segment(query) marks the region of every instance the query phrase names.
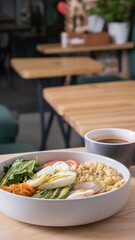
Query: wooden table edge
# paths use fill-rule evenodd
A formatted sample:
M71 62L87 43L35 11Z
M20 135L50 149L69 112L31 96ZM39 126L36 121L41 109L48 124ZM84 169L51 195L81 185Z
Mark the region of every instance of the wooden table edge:
M135 46L135 44L132 42L127 42L124 44L119 44L111 43L107 45L103 45L93 46L72 47L62 48L60 44L52 44L52 46L53 47L49 49L46 47L51 47L51 44L37 44L36 46L36 50L43 54L51 54L66 53L77 52L81 52L90 51L88 52L97 51L107 51L120 50L124 50L133 49ZM56 48L54 47L55 45L56 45Z
M101 63L100 63L93 59L87 56L85 57L74 57L79 60L76 61L79 61L83 59L83 58L88 61L90 61L98 65L99 66L94 66L95 71L91 68L90 70L87 65L85 70L85 68L76 69L78 70L71 68L73 69L67 68L69 69L63 68L65 69L61 72L59 68L55 69L54 73L53 71L49 72L46 69L47 73L46 71L45 73L43 68L36 70L38 72L33 71L23 68L17 66L16 64L17 60L19 63L19 61L23 63L25 60L30 61L30 60L33 61L37 60L38 63L38 60L43 60L41 61L47 60L47 58L12 58L10 61L10 64L13 69L18 73L18 75L25 79L33 79L46 78L59 77L63 77L69 75L73 75L77 76L85 74L96 73L100 73L104 70L105 66ZM59 57L59 58L48 58L50 60L54 61L56 59L57 62L57 59L58 59L62 61L66 60L65 59L69 59L73 57L67 57L63 58Z

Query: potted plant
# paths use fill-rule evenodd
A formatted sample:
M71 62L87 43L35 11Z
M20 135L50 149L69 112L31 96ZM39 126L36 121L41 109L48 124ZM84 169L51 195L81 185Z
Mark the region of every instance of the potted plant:
M96 10L96 7L98 0L89 0L90 7L92 4L92 8L91 6L90 10L88 10L88 28L90 32L99 33L97 32L102 32L105 22L104 18L100 15L102 14L98 14Z
M97 3L97 5L89 10L89 15L95 15L102 16L105 20L105 21L108 25L108 31L111 37L113 42L120 44L125 43L128 39L130 27L131 16L131 12L132 8L135 3L135 0L98 0Z

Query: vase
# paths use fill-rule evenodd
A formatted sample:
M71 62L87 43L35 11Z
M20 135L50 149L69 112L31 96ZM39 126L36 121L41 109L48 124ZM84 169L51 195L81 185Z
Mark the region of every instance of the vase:
M96 15L92 15L88 17L88 28L90 32L98 33L103 31L104 26L105 22L104 18L100 16Z
M120 22L122 23L116 22L111 22L113 23L108 23L108 32L112 40L112 42L116 43L117 44L123 44L127 42L128 40L129 35L130 27L129 23L125 22Z

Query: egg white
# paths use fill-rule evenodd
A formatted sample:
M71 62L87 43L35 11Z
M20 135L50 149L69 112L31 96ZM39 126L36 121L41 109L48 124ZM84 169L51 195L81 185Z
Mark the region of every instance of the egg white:
M53 176L49 181L44 183L44 184L39 187L40 190L50 189L54 189L59 187L63 187L71 184L75 181L76 177L76 173L75 172L67 171L65 172L60 172L54 175Z
M55 163L51 166L54 168L58 170L63 170L61 171L70 170L70 168L68 164L62 161L59 161Z
M38 172L37 171L37 176L48 175L53 175L56 171L56 169L51 166L48 166L44 168Z
M40 183L41 185L44 181L44 175L40 175L42 176L36 176L36 177L32 179L27 181L26 183L30 186L32 187L36 187L40 186Z
M56 171L56 169L50 166L49 166L47 167L46 167L41 170L37 173L33 179L27 181L26 183L32 187L38 187L44 183L46 181L48 181L46 180L51 178L49 177L52 177Z
M50 166L46 167L41 170L37 173L33 179L27 181L26 183L32 187L36 187L40 190L50 189L54 189L59 187L63 187L71 184L75 181L76 175L76 173L72 171L69 171L69 166L64 162L60 161Z

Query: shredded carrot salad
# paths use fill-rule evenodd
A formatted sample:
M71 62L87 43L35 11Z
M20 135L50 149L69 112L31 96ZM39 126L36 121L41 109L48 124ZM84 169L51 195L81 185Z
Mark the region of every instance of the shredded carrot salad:
M30 186L24 182L24 183L17 184L13 184L8 187L9 186L5 186L1 185L0 188L11 193L17 194L19 195L31 197L33 195L34 195L37 190L37 189L34 188Z

